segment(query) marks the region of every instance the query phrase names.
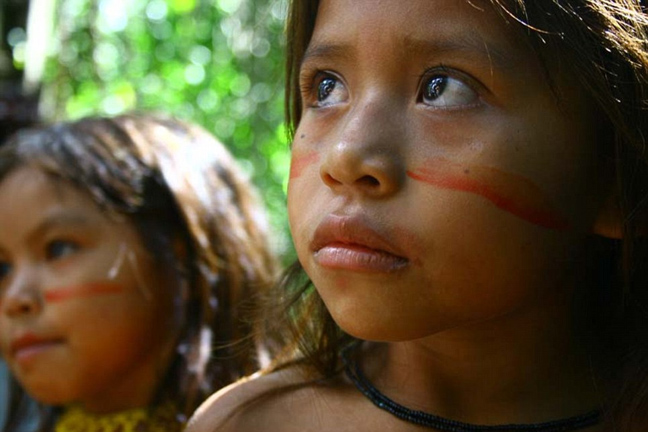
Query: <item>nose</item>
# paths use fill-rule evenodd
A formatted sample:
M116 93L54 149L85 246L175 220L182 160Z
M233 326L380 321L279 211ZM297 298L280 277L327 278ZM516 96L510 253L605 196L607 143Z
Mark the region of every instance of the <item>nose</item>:
M37 287L34 275L29 272L24 272L21 274L17 274L9 280L9 284L2 295L2 302L1 310L4 315L14 318L32 316L38 314L42 310L43 300L40 291Z
M339 130L334 133L334 141L326 150L320 170L320 177L327 186L338 193L359 193L377 198L383 198L395 194L402 186L406 178L406 170L404 162L406 133L401 121L393 116L394 110L389 109L388 105L376 100L370 100L350 111L347 118L341 120Z

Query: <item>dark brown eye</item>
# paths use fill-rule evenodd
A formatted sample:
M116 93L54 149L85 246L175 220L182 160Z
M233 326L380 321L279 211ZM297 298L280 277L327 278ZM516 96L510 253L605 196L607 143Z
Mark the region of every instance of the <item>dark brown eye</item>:
M479 96L472 88L460 80L447 75L435 75L426 79L423 84L420 97L423 104L436 108L456 108L470 106L478 102Z
M318 101L321 102L325 100L334 90L336 85L336 80L332 78L324 78L320 83L318 89Z
M340 80L333 76L327 75L320 80L317 86L317 106L324 106L333 105L345 101L347 97L347 92L345 86Z
M59 240L55 240L47 243L45 252L47 259L53 260L64 257L73 253L79 250L79 245L74 242L70 241Z
M0 262L0 281L6 277L9 273L11 269L11 265L7 262Z
M427 83L424 90L424 99L430 100L434 100L438 98L442 95L447 83L447 77L443 76L435 76L430 79Z

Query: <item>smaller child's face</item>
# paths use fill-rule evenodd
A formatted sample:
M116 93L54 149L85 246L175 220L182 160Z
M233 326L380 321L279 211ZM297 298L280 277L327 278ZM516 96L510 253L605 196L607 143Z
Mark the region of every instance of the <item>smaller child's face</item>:
M144 247L133 223L108 217L90 197L61 181L53 179L37 169L22 167L11 172L0 184L0 342L3 355L22 386L39 401L57 405L76 402L96 411L126 408L130 402L143 403L135 399L149 397L168 361L168 347L173 334L172 287Z
M300 69L300 90L304 108L294 142L288 198L290 223L299 259L337 322L356 337L387 340L412 339L516 313L527 313L543 303L554 303L571 289L573 269L585 237L591 232L599 207L595 134L586 97L566 74L549 71L556 88L551 89L544 69L515 23L506 23L487 1L447 0L321 0L314 32Z

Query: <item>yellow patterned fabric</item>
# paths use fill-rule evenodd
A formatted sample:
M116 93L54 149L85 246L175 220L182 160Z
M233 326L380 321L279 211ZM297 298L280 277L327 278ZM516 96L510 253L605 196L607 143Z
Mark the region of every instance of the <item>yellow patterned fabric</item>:
M53 432L180 432L184 426L175 419L175 411L171 405L166 405L152 411L144 409L136 409L103 415L95 415L87 412L78 407L68 407L58 419Z

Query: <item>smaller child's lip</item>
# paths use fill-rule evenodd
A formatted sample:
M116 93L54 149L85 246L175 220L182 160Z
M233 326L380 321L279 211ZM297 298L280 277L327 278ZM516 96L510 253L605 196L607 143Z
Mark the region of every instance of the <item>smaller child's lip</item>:
M13 339L10 346L10 352L14 355L19 351L23 349L38 345L43 345L48 344L59 343L64 340L61 338L49 337L41 336L35 333L31 332L25 332L18 336Z

